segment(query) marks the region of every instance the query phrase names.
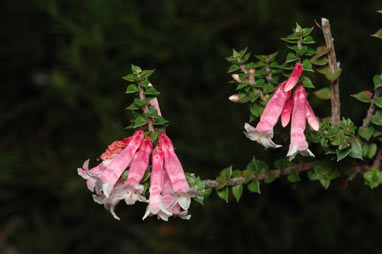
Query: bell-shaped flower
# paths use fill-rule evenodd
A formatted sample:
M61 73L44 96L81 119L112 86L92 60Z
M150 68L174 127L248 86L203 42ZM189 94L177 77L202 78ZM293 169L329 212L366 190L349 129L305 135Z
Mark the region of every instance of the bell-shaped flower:
M120 188L120 186L124 186L123 185L124 178L120 178L115 185L110 196L106 197L103 193L98 193L98 195L94 194L92 195L94 202L98 203L99 204L104 205L105 209L111 212L111 213L115 219L120 220L120 219L115 212L115 208L116 206L123 198L117 193Z
M293 95L293 108L291 124L291 131L289 151L288 150L287 156L289 156L289 161L293 160L297 153L298 153L304 156L310 156L314 157L314 155L308 148L308 144L305 137L304 132L306 125L306 118L307 114L306 112L307 98L305 90L303 86L299 86L295 91Z
M173 216L177 216L183 219L189 220L191 217L191 215L188 215L188 213L187 209L181 211L181 207L179 203L177 201L177 194L173 191L171 182L168 174L165 170L163 176L163 182L162 199L165 206L168 210L168 211L172 213Z
M271 99L268 102L260 118L259 122L255 128L249 124L245 122L245 131L244 133L248 138L261 144L266 148L277 148L282 146L276 144L272 141L273 135L273 129L277 122L283 110L285 104L287 100L290 95L290 92L285 92L284 89L286 82L285 81L279 85Z
M297 83L300 78L302 74L304 69L302 64L300 63L296 63L292 72L286 83L285 88L284 88L286 93L287 92L293 89Z
M136 152L141 145L144 135L142 130L138 130L140 131L135 132L131 140L127 146L117 155L113 158L111 162L99 177L96 183L102 190L105 196L108 198L114 186L125 170L131 162Z
M120 187L119 193L125 200L126 204L130 205L134 204L137 200L142 201L146 200L142 194L144 187L140 183L144 176L147 169L149 163L149 159L152 149L152 142L150 137L145 137L136 155L131 163L130 168L128 173L128 177L124 185Z
M159 145L164 155L164 166L169 178L172 185L172 188L176 195L176 199L175 203L179 203L179 204L184 210L188 209L191 201L191 197L198 196L197 187L198 186L194 186L191 190L186 179L183 168L176 154L175 153L174 148L172 142L168 136L164 133L162 133L159 140Z
M163 167L164 159L163 153L158 146L153 150L152 159L152 166L150 186L149 192L150 194L149 199L149 203L147 207L145 215L143 216L143 220L149 216L157 215L157 217L165 221L173 214L167 210L163 202L162 196L161 194L163 189L164 175L164 171Z

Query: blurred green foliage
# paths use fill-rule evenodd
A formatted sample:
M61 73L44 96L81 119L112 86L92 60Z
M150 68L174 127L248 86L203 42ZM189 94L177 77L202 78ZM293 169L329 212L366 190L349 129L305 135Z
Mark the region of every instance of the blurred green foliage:
M305 27L313 26L315 20L325 17L331 21L337 56L343 70L341 77L342 114L359 124L367 107L351 98L350 94L372 87L372 76L381 71L381 41L368 36L381 27L382 19L375 11L381 8L380 1L373 0L351 3L344 1L243 1L135 1L109 0L66 1L50 0L18 1L1 2L0 66L2 82L0 96L0 253L242 253L247 252L266 253L274 251L356 253L360 250L381 252L382 205L379 189L369 190L359 178L343 191L332 185L326 192L319 184L311 183L304 174L301 183L292 186L284 179L263 187L261 196L245 191L240 202L225 203L213 194L202 206L194 202L191 207L192 221L172 219L170 223L157 222L153 217L141 222L145 207L144 203L129 207L121 205L116 209L122 220L118 222L102 207L94 203L88 190L76 170L89 157L93 164L109 143L130 134L123 128L128 125L129 115L123 108L131 103L125 94L126 84L120 78L129 71L131 63L156 71L151 80L161 93L159 100L164 114L171 124L168 130L186 171L195 172L203 178L214 178L221 169L233 163L235 168L243 168L253 155L265 160L285 155L283 151L268 153L259 146L245 138L242 132L248 109L226 100L233 92L224 57L231 53L231 48L246 48L257 54L269 54L279 49L282 56L286 51L280 38L290 33L296 22ZM319 116L329 115L329 103L321 104L312 97L312 104ZM323 41L319 29L315 29L313 36L319 43ZM316 88L323 88L328 84L315 81Z

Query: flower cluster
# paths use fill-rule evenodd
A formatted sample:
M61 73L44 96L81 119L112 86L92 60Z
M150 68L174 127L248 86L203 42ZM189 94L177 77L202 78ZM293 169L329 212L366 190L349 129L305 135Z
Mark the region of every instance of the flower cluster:
M314 154L308 149L308 145L304 133L306 126L306 118L310 126L317 131L319 128L319 123L307 99L307 96L304 88L301 84L296 88L292 97L292 90L297 84L303 72L303 65L297 62L288 80L281 83L276 90L273 96L267 104L261 116L256 128L245 122L245 134L248 138L261 144L266 148L277 148L282 146L277 144L272 141L273 135L273 130L281 114L281 123L284 128L288 125L291 117L291 129L289 150L287 154L289 160L293 160L297 153L299 153L304 156L310 156L314 157Z
M123 199L127 205L132 205L139 201L148 203L147 209L143 219L149 216L157 215L158 219L167 221L170 216L178 216L183 219L188 219L192 216L188 214L191 198L198 195L197 186L190 188L185 176L182 166L174 150L173 143L164 131L159 131L159 140L155 140L155 148L153 149L154 144L150 137L153 132L148 132L146 136L142 129L135 132L132 136L119 141L114 141L98 159L103 161L95 167L89 170L89 160L85 161L82 168L78 168L78 174L87 181L87 186L90 191L94 193L93 198L96 203L104 205L105 208L110 211L115 219L120 220L115 211L116 205ZM152 166L149 193L148 201L143 194L145 188L141 183L149 167L151 156ZM157 111L161 116L157 99L155 98L149 102ZM127 180L122 177L127 169Z

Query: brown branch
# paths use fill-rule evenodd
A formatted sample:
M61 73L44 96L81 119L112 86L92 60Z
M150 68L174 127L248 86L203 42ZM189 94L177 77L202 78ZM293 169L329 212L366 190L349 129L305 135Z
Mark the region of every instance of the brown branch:
M375 93L372 100L371 101L369 108L367 112L367 114L363 120L363 123L361 128L367 128L369 126L371 118L375 110L375 105L374 100L380 96L382 91L382 89L376 89Z
M256 82L254 78L255 72L255 70L253 69L247 70L244 65L245 64L240 64L240 67L242 71L246 74L248 74L248 77L249 83L253 85L257 83ZM260 89L254 88L252 89L256 92L257 92L262 100L266 100L266 98ZM240 59L239 60L240 62Z
M146 117L146 118L148 122L148 130L152 132L154 131L153 122L153 121L150 117ZM144 101L145 99L144 91L140 86L139 89L139 97L141 101ZM142 108L142 109L144 112L145 113L149 113L148 107L146 103Z
M307 163L301 164L281 170L279 169L271 170L271 173L277 177L281 175L286 175L290 174L293 170L295 170L299 172L308 170L312 168L312 164L313 163L309 162ZM245 178L243 177L235 177L237 178L232 178L227 182L227 186L231 186L243 184L245 182ZM206 180L206 188L216 188L219 184L216 180ZM264 172L254 176L253 175L253 179L261 180L265 180L268 176L268 174Z
M340 63L336 61L336 56L334 47L333 40L330 27L329 20L325 18L322 18L321 23L322 27L320 28L322 29L326 44L326 48L330 49L328 56L329 64L329 68L330 72L334 73L338 71ZM334 80L336 81L331 81L331 124L336 126L339 122L340 118L340 107L339 84L339 79Z

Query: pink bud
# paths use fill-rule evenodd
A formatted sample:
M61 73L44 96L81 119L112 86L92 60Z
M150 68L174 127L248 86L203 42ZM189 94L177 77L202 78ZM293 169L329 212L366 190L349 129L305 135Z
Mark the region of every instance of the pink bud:
M234 80L240 83L243 81L240 79L238 74L233 74L231 75Z
M313 130L318 131L319 129L319 122L316 117L308 101L306 101L306 117L308 121L309 124Z
M234 94L230 96L229 99L230 101L235 102L239 102L239 98L238 94Z
M285 92L292 90L297 83L300 78L302 74L304 69L303 70L303 65L299 63L296 63L292 72L285 86Z
M293 106L293 97L291 96L289 96L284 106L281 118L281 123L283 127L286 127L288 124L289 123L292 110Z

